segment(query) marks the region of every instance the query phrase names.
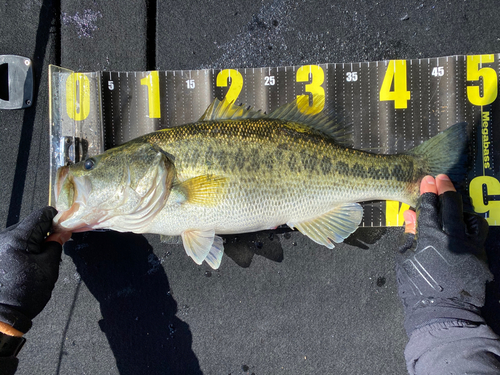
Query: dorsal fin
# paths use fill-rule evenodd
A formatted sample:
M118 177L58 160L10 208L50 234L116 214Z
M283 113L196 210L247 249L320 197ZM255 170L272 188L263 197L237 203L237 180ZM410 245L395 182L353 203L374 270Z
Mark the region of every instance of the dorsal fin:
M234 101L229 102L226 98L222 101L216 98L207 109L198 121L211 121L220 120L239 119L262 118L267 116L259 110L255 110L250 107L238 106L234 104Z
M327 114L322 112L312 115L311 112L316 112L318 108L324 107L324 96L313 95L313 105L309 107L309 96L305 95L299 97L294 101L278 108L265 117L288 121L302 124L321 132L335 140L337 144L347 147L352 147L352 130L350 124L345 124L339 120L333 111Z
M222 101L215 99L198 121L206 121L266 118L292 122L303 125L307 128L313 129L333 138L340 146L352 147L352 130L350 125L346 125L342 121L338 121L338 116L334 115L333 111L327 114L322 112L312 115L311 112L315 112L324 106L324 96L313 95L313 106L309 107L309 96L302 95L292 102L284 105L278 108L268 115L250 107L238 106L231 102L225 99Z

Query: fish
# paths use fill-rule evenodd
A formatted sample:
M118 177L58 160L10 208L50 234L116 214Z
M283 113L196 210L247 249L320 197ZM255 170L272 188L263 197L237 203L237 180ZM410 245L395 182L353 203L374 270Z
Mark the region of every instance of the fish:
M57 215L54 219L54 230L80 232L98 229L109 229L121 232L150 233L166 236L181 236L185 251L198 265L207 262L214 270L220 266L224 248L222 235L244 233L272 229L284 224L299 231L316 243L332 248L353 233L361 223L363 212L360 201L395 200L416 206L420 182L425 175L447 174L454 180L464 179L468 139L466 123L458 123L406 152L397 154L379 154L352 148L352 129L328 113L323 112L324 98L305 96L280 107L268 114L224 100L215 99L198 121L149 133L78 163L58 168L55 190Z

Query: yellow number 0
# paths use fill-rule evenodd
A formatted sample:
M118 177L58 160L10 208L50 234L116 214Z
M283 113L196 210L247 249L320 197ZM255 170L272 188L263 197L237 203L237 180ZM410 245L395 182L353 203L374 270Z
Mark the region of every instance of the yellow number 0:
M388 65L385 76L383 80L380 92L380 101L394 101L395 109L406 109L408 105L407 103L411 96L411 92L407 90L407 77L406 60L391 60ZM392 91L391 88L394 81L394 86Z
M473 105L480 106L491 104L497 97L498 89L497 74L495 70L489 67L479 68L482 63L489 63L494 62L494 55L481 55L467 56L467 81L478 81L482 76L483 96L480 95L480 90L479 86L467 86L467 96L469 100Z
M231 79L231 84L226 94L225 98L228 102L233 103L235 102L243 88L243 77L239 71L232 69L227 69L219 72L217 76L216 83L217 87L227 87L229 79Z
M313 101L312 105L308 105L298 109L303 113L313 115L319 113L324 109L325 101L325 91L321 85L324 83L324 72L322 68L316 65L307 65L301 67L297 70L296 77L297 82L311 82L305 85L305 91L312 94ZM304 97L308 95L299 95L298 98Z
M159 82L159 75L158 71L152 71L149 75L140 80L141 84L147 86L148 90L148 114L149 118L161 118L161 112Z
M77 121L82 121L88 117L90 110L90 83L88 77L81 73L71 73L66 82L66 106L68 117Z

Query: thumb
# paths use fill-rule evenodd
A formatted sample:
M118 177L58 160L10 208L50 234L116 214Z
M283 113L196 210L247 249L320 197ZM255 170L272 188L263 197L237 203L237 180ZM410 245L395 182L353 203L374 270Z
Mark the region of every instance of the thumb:
M70 239L72 235L72 232L58 232L50 235L45 239L45 242L57 242L61 245L62 245Z
M411 210L406 210L403 214L405 222L405 233L410 233L415 235L416 233L416 215L415 211Z

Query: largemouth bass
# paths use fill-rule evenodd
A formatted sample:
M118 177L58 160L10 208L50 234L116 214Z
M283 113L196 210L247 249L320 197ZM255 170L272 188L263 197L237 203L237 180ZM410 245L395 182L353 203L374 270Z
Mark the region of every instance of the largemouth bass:
M420 180L426 175L448 174L453 179L462 179L465 169L467 135L465 123L457 124L405 153L390 155L376 154L350 148L350 132L326 114L307 115L310 99L306 97L281 107L268 115L215 99L198 122L166 129L148 134L81 162L59 169L56 190L58 215L53 219L57 229L78 232L101 228L139 233L153 233L170 236L181 235L186 253L199 265L205 260L212 268L219 268L223 252L223 240L216 234L233 234L270 229L286 223L319 244L332 248L356 230L362 218L363 210L358 202L377 200L397 200L414 206L418 197ZM323 105L315 97L314 105Z

